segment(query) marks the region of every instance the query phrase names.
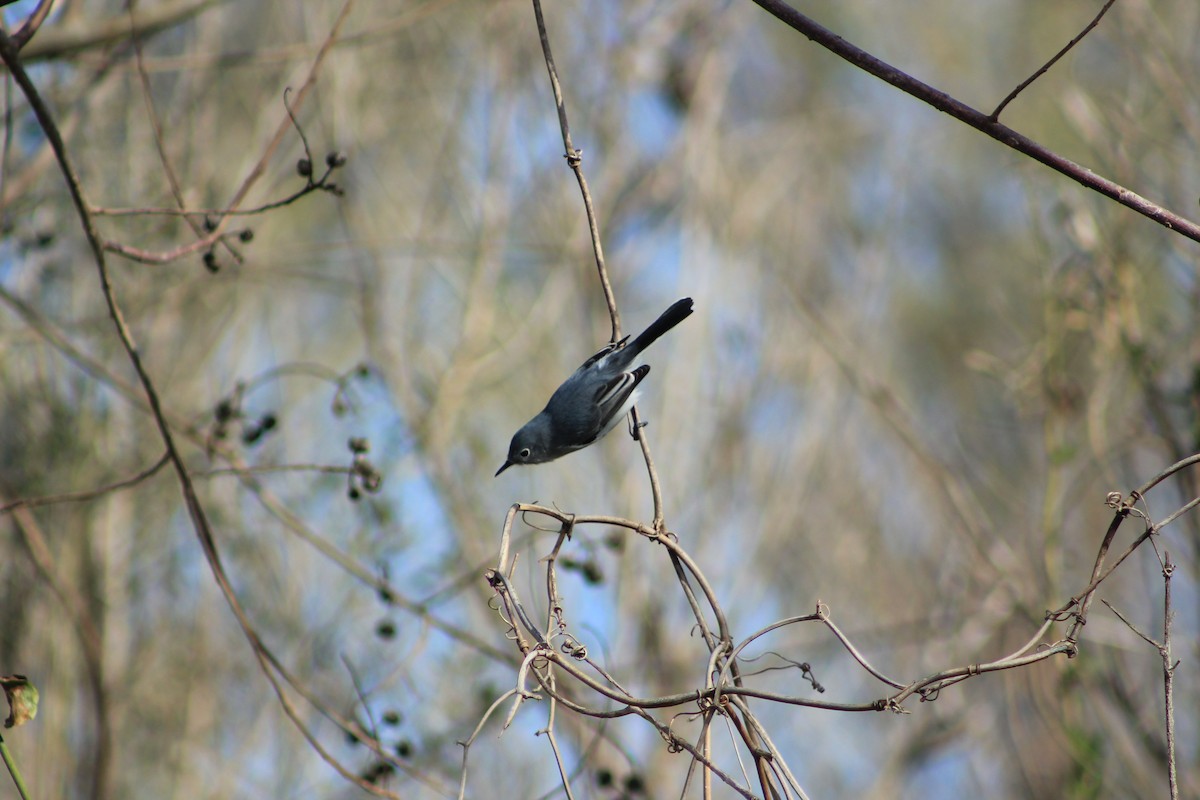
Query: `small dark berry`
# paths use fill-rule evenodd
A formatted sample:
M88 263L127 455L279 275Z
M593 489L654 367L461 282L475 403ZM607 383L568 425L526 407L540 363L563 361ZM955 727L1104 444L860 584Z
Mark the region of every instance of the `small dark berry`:
M374 784L386 777L394 773L395 768L390 763L384 762L377 762L363 772L360 777L367 783Z
M625 778L624 787L627 792L631 794L640 794L644 792L645 786L644 781L641 776L636 773L631 773Z
M391 726L399 725L401 721L401 713L395 710L389 710L383 713L382 719L385 724Z
M351 731L345 731L345 736L347 744L352 746L360 744L360 741L357 735Z
M345 154L339 151L330 151L326 157L326 165L331 168L338 168L344 166L347 161L347 158Z
M250 445L257 443L262 438L263 430L260 426L252 425L244 428L241 438L243 444Z
M395 637L396 633L396 627L394 622L389 619L384 619L377 623L375 631L377 636L382 639L391 639Z
M357 487L350 487L348 491L348 498L352 501L358 501L361 497L361 493Z
M252 229L248 228L243 230L239 234L239 238L241 242L247 243L251 242L254 237L254 233Z
M303 177L309 177L312 173L312 166L311 161L307 158L302 158L297 162L296 169L298 174Z
M370 471L362 475L362 488L372 494L380 492L382 484L382 475L374 471Z
M217 405L215 411L215 416L218 421L226 421L233 417L234 411L232 402L227 398L221 400Z
M359 378L366 378L370 376L370 367L366 363L362 363L357 366L357 374Z
M205 252L203 259L204 266L211 272L215 273L219 271L219 265L215 254L212 250Z
M402 758L407 758L411 756L412 752L412 744L407 740L401 740L396 744L395 749L398 756Z
M596 776L596 782L599 787L610 787L613 783L613 775L611 771L605 768L597 769Z
M348 441L348 447L352 453L361 454L369 452L370 448L368 439L364 437L351 437Z
M259 423L264 431L272 429L276 427L278 421L276 415L273 413L268 413L263 415Z
M204 230L211 233L216 230L217 224L217 219L210 215L206 215L203 224Z

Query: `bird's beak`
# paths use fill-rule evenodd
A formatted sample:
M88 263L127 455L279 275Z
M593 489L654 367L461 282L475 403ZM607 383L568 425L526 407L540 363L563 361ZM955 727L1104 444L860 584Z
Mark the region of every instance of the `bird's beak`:
M497 471L494 476L495 477L499 475L509 467L513 465L513 462L507 460Z

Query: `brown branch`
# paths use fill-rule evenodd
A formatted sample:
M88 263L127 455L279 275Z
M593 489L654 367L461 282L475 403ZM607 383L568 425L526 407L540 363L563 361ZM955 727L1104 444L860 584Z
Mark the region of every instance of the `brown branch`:
M190 254L208 250L220 239L231 234L223 231L219 225L217 229L199 239L187 244L178 246L170 250L158 252L143 249L108 240L102 242L103 250L119 255L136 262L153 265L158 265L172 262Z
M168 263L189 254L210 248L224 236L239 234L241 232L226 232L225 228L231 217L231 213L239 209L252 188L266 171L267 164L274 155L292 125L292 111L290 107L259 159L246 176L226 207L220 212L214 228L209 234L194 242L162 252L153 252L109 241L104 242L104 249L121 255L141 263L158 264ZM300 107L315 83L320 70L354 4L354 0L346 0L321 47L315 57L305 81L295 95L294 107ZM293 201L295 196L267 205L264 209L286 204ZM312 191L311 184L297 193L297 197ZM321 186L325 191L335 191L327 186Z
M0 505L0 514L9 513L19 508L33 508L41 506L70 502L81 502L88 501L115 491L134 486L154 475L169 462L169 456L165 453L154 464L131 477L96 489L35 498L20 498Z
M17 42L24 62L62 58L84 50L113 46L126 40L130 33L129 18L122 13L105 19L88 19L72 25L53 27L25 43ZM145 11L137 13L134 33L141 37L161 32L197 15L220 0L178 0L174 2L155 4Z
M1039 77L1044 74L1092 30L1096 27L1102 18L1116 0L1108 0L1087 26L1061 49L1047 62L1039 69L1010 92L998 105L989 117L993 121L997 120L1004 108Z
M1171 580L1175 567L1171 561L1169 553L1165 553L1162 573L1164 581L1164 605L1163 638L1162 644L1158 647L1163 663L1164 697L1165 707L1165 733L1168 762L1168 780L1171 800L1178 800L1179 795L1176 760L1173 677L1176 665L1172 662L1171 629L1173 614L1171 591Z
M1019 152L1028 156L1090 189L1110 198L1165 227L1200 243L1200 225L1173 212L1119 184L1100 176L947 94L907 74L854 45L800 13L782 0L752 0L772 15L808 38L859 68Z
M21 27L13 36L18 48L22 49L37 32L47 17L53 5L54 0L39 0L38 5Z
M53 150L93 256L106 306L123 348L134 369L178 480L189 517L215 581L249 643L261 670L274 690L285 713L313 749L342 775L365 790L384 797L397 796L361 779L346 768L321 745L301 718L274 672L268 650L235 594L221 560L212 528L178 448L154 383L147 370L116 298L105 255L105 248L89 213L80 182L53 117L25 69L12 38L0 28L0 56L24 94ZM348 14L352 0L347 0L338 23Z
M611 343L620 340L621 325L615 297L607 272L598 224L591 195L582 167L582 151L576 149L572 143L565 104L550 46L540 0L532 0L540 41L554 96L567 162L577 178L583 198L598 274L609 311L611 324Z

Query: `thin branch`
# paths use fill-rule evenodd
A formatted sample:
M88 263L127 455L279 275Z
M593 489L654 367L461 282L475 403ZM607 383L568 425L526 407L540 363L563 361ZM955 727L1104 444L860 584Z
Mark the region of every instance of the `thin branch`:
M103 242L104 249L141 263L160 264L176 260L184 256L210 248L224 236L240 235L240 231L229 232L224 229L231 218L229 212L239 209L252 188L266 171L267 164L274 155L292 126L292 109L300 107L314 85L323 64L354 4L354 0L346 0L315 58L304 83L296 93L294 102L263 151L259 159L246 176L225 209L221 211L213 230L209 234L194 242L162 252L152 252L114 242ZM276 201L276 205L287 204L292 198L285 201ZM304 193L312 190L306 186Z
M1107 600L1102 598L1101 602L1106 606L1133 632L1153 647L1161 650L1162 645L1141 630L1112 604Z
M611 343L620 340L620 319L616 301L606 268L599 228L590 191L582 167L582 151L575 149L572 143L565 104L551 50L540 0L532 0L541 45L553 92L568 164L575 174L582 194L599 277L609 311L611 324Z
M357 696L370 724L369 732L375 743L380 741L378 726L357 672L348 657L342 652L341 659L351 678Z
M54 0L39 0L38 5L21 27L13 36L18 48L22 49L38 31L47 17L53 5Z
M1105 537L1094 568L1092 581L1084 591L1071 598L1060 608L1049 614L1058 617L1077 605L1080 609L1075 615L1075 620L1068 634L1068 641L1076 641L1079 629L1085 624L1091 600L1097 587L1105 580L1138 548L1146 541L1180 516L1200 505L1200 497L1197 497L1170 515L1161 522L1153 525L1147 525L1146 530L1133 541L1114 561L1106 570L1101 571L1108 548L1117 527L1129 511L1125 509L1119 510Z
M109 240L103 241L102 246L104 250L136 262L151 265L158 265L170 263L191 254L208 250L224 237L232 235L239 235L241 231L226 232L219 223L217 229L192 242L164 251L152 251Z
M782 0L752 0L766 11L808 38L859 68L1019 152L1028 156L1090 189L1110 198L1165 227L1200 243L1200 225L1173 212L1117 183L1100 176L943 92L907 74L854 45L800 13Z
M102 19L93 18L80 20L74 24L52 27L26 43L21 49L23 60L28 62L66 57L87 49L108 47L126 40L131 31L126 14L122 13ZM166 30L197 15L221 0L178 0L174 2L152 4L150 8L137 14L133 33L138 36L146 36Z
M104 300L122 346L133 367L170 461L175 470L189 517L215 581L250 645L258 665L274 691L285 713L312 748L344 777L364 789L380 796L391 797L395 795L363 780L347 769L322 746L301 718L273 670L268 650L240 602L224 569L211 525L177 445L156 387L147 370L117 300L108 269L104 246L91 218L78 176L72 164L56 122L24 67L14 42L6 32L0 29L0 56L25 96L51 146L77 212L96 267ZM351 3L347 0L338 23L344 18Z
M653 510L653 527L659 531L663 531L665 524L661 487L657 472L650 452L648 439L645 435L645 426L641 423L637 408L633 406L629 413L631 428L634 432L634 438L638 441L646 464L651 487Z
M562 757L555 733L554 724L557 702L552 696L549 703L548 722L546 727L542 732L546 734L552 749L564 791L568 800L576 800L571 787L570 776Z
M135 15L135 4L131 1L127 7L130 35L135 55L135 63L147 115L149 119L157 153L172 195L178 208L182 209L186 205L178 176L167 153L161 121L154 102L149 76L145 69L141 39L137 34ZM202 226L185 217L197 237L202 235Z
M828 613L828 608L819 604L818 611L824 623L834 634L855 660L875 678L895 688L903 688L903 686L874 668L832 621Z
M737 784L732 777L718 767L698 749L690 743L673 733L669 727L661 723L645 710L634 708L633 712L644 719L656 728L660 735L668 744L672 751L685 750L703 765L706 769L719 778L740 795L748 800L755 800L755 796L745 788Z
M1061 49L1046 63L1028 78L1011 91L999 104L989 117L991 121L996 121L1006 106L1013 100L1026 88L1047 71L1059 60L1077 44L1093 29L1094 29L1116 0L1108 0L1090 23Z
M911 684L902 691L888 698L887 703L890 708L897 710L902 702L913 694L934 686L933 693L943 688L942 684L951 679L965 678L990 672L1012 669L1039 662L1060 654L1074 655L1078 650L1073 642L1063 641L1037 653L1017 658L980 664L976 664L944 670Z
M1177 772L1175 739L1173 675L1176 665L1172 660L1171 629L1174 612L1172 607L1171 588L1171 580L1175 566L1166 552L1162 573L1164 581L1164 600L1163 641L1159 649L1163 664L1165 715L1165 732L1168 760L1168 778L1171 800L1178 800L1179 794Z
M461 740L456 743L463 748L462 765L460 779L460 787L458 795L459 800L463 800L465 796L468 773L468 757L470 748L482 730L484 725L494 712L508 699L516 693L516 689L509 689L496 699L484 713L470 736L465 740Z
M23 507L29 508L71 502L85 502L109 493L134 486L154 475L169 462L169 455L165 453L154 464L133 476L97 489L33 498L21 498L0 505L0 514L4 514Z

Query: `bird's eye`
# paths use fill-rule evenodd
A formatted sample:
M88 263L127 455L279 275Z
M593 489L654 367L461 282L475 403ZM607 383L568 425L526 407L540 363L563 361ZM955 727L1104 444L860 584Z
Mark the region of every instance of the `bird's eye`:
M520 458L526 459L530 456L531 452L529 448L523 448L519 453Z

